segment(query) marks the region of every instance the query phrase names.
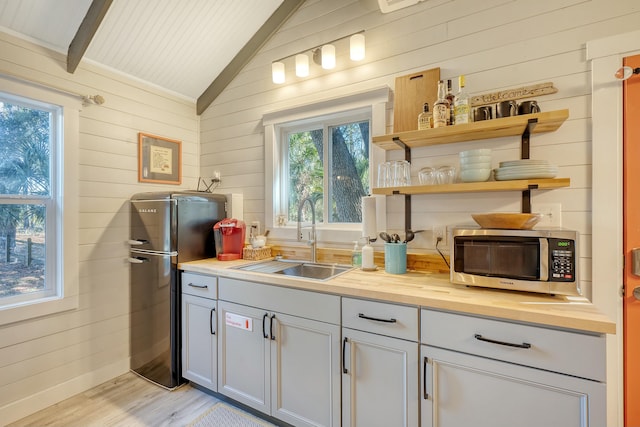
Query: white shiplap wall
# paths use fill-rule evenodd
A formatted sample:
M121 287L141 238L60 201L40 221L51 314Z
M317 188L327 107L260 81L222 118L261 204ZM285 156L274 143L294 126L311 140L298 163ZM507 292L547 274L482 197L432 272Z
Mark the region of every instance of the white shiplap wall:
M459 74L466 74L467 89L472 95L552 80L559 92L538 99L543 111L569 108L570 117L557 132L532 136L531 158L546 159L560 167L559 175L571 177L571 188L533 192L533 203L562 203L562 226L578 230L581 235L581 282L586 295L591 296L591 110L590 65L585 59L585 43L590 40L635 29L640 15L636 0L542 0L533 2L528 0L430 0L390 14L381 14L373 0L308 0L203 114L201 124L202 174L209 177L215 169L222 172L222 189L244 193L245 221L264 220L264 138L261 120L264 113L387 85L393 89L396 76L440 66L442 78L456 79ZM435 225L470 223L469 213L491 211L519 211L520 192L453 195L423 195L413 197L412 229L429 229ZM366 60L362 63L350 63L344 51L338 53L338 67L330 72L313 66L310 78L299 79L293 76L293 63L287 62L287 84L273 85L270 75L270 62L362 29L366 31ZM494 168L501 161L519 158L519 137L490 140L416 149L412 151L414 177L421 167L457 163L457 152L480 146L494 149ZM401 199L390 197L387 202L389 229L403 229L403 205ZM422 233L412 244L414 250L433 250L430 233ZM390 132L393 114L390 101L387 124ZM387 152L387 159L400 158L402 152Z
M103 106L86 106L80 113L79 164L65 164L65 168L79 168L79 308L75 310L0 327L0 425L12 421L127 371L129 367L129 267L126 261L128 248L125 243L129 234L129 208L127 200L136 192L179 188L172 186L137 183L137 134L141 131L181 140L183 153L183 184L180 188L193 188L196 184L199 165L199 120L195 113L195 102L165 94L155 89L84 63L72 74L66 73L66 57L0 32L0 72L80 94L100 94L107 100Z
M543 111L569 108L570 117L557 132L532 135L532 158L546 159L560 166L560 175L571 178L571 188L533 192L532 203L562 203L562 226L579 230L581 237L580 276L585 295L592 296L592 289L615 288L615 280L592 284L592 261L601 249L592 247L592 120L591 63L586 60L586 42L637 30L640 14L638 0L429 0L391 14L380 14L373 0L307 0L243 71L203 114L201 124L202 172L205 176L215 169L223 172L222 186L245 194L245 220L264 220L264 154L261 118L264 113L387 85L393 89L395 77L440 66L442 78L454 78L465 73L468 92L476 94L550 81L559 89L558 93L538 98ZM519 211L520 193L472 193L462 195L425 195L412 197L412 220L414 229L469 221L469 213L488 211ZM287 62L288 80L285 85L274 85L270 78L270 62L362 29L366 31L367 57L363 63L353 64L345 57L335 70L325 72L313 67L311 77L303 79L292 77L292 64ZM414 173L425 165L455 164L457 152L470 148L489 147L494 149L494 163L519 157L519 137L497 139L417 149L412 152ZM621 425L621 378L615 373L608 377L608 425ZM403 204L401 200L389 196L387 205L389 228L402 228ZM432 250L429 236L423 233L412 244L414 250ZM619 372L620 354L616 349L608 354L609 372ZM392 101L387 116L388 131L393 121ZM387 159L400 158L401 152L387 152Z

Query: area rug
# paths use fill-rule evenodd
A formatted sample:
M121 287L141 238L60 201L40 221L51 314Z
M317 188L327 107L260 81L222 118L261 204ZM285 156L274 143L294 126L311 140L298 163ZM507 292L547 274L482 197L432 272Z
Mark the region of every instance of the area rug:
M275 427L275 425L260 419L244 411L222 402L218 402L202 415L188 425L190 427Z

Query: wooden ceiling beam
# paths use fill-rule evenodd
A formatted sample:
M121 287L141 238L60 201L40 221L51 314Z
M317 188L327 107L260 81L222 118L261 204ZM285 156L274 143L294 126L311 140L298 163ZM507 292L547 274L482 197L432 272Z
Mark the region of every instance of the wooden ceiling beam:
M242 69L256 54L262 47L277 31L286 21L302 4L305 0L284 0L283 2L255 34L245 45L232 60L201 95L197 100L196 110L198 115L201 115Z
M108 10L112 3L112 0L93 0L84 18L68 48L67 61L67 72L74 73L88 47Z

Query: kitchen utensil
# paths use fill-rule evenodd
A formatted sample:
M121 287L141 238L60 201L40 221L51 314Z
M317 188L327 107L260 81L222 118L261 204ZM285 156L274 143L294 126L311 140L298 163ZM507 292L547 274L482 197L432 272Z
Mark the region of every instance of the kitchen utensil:
M415 238L415 233L410 230L407 230L405 234L405 239L403 243L407 243L411 241Z
M486 213L484 214L472 214L472 218L483 228L496 229L531 229L543 218L543 214L533 213Z
M440 79L440 68L435 68L397 77L395 80L393 110L393 132L399 132L417 130L417 120L418 116L423 110L424 102L431 102L437 98L437 84Z
M388 243L392 242L391 241L391 237L385 232L380 232L382 233L379 233L380 238L384 241Z
M400 236L397 234L395 233L391 235L391 239L390 243L399 243L400 241Z

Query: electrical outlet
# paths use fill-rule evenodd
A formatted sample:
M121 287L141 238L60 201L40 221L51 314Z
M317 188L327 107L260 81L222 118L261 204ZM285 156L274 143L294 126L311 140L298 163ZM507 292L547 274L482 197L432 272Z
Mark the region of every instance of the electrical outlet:
M447 226L432 226L432 244L435 249L436 245L440 250L447 245ZM438 239L442 239L439 242Z
M561 203L540 203L536 204L532 204L532 212L544 215L540 222L538 222L536 226L537 228L552 227L562 227L562 214Z

